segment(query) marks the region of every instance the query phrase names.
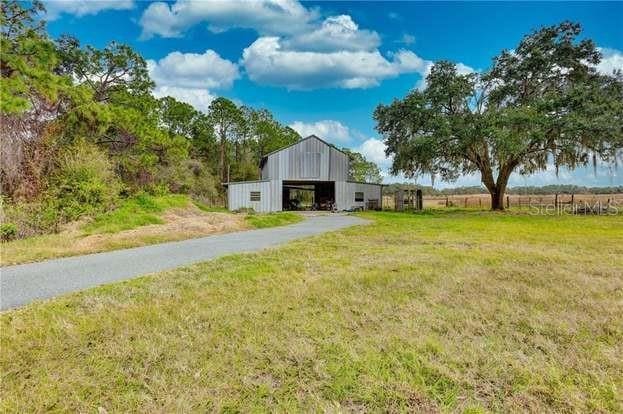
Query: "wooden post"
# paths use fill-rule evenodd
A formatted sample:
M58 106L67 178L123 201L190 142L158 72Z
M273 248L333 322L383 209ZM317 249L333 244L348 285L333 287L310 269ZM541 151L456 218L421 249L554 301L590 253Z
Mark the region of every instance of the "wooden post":
M467 203L468 199L469 198L465 197L464 202L464 208L467 208Z
M555 197L554 203L556 210L558 207L558 195L556 192Z
M422 210L423 208L423 194L421 189L417 189L419 190L416 190L416 209L418 210Z
M482 209L482 199L483 198L479 197L479 208Z
M445 207L448 207L449 205L449 200L447 194L446 196L445 203Z
M511 196L507 195L507 208L510 208L510 197Z

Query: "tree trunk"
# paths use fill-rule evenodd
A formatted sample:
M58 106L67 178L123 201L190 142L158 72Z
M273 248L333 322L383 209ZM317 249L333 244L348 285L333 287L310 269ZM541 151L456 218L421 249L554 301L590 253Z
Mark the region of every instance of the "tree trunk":
M504 192L497 189L490 193L491 197L491 209L495 211L500 211L504 210Z
M220 159L219 163L220 175L222 182L226 182L225 169L225 151L226 141L224 137L225 136L222 136L220 142Z
M500 211L504 210L504 198L509 179L512 172L516 165L514 162L508 162L501 168L495 185L491 186L489 189L491 196L491 209L496 211Z

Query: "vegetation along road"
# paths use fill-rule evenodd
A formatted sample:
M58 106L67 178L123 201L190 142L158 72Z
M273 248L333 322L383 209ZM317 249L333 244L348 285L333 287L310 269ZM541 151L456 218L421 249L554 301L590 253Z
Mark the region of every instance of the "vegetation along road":
M122 250L6 267L2 269L0 280L0 309L6 309L26 304L34 300L53 297L65 293L146 274L165 270L233 253L254 251L273 246L299 238L358 224L364 224L365 220L352 216L333 215L311 217L299 223L282 227L253 230Z

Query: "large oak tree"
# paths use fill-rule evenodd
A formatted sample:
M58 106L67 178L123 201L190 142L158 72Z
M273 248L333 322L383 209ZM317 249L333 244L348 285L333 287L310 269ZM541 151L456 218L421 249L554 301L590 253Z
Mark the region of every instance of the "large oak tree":
M389 105L379 105L374 112L378 132L385 138L387 156L393 156L392 172L412 177L425 174L452 181L462 174L480 173L482 182L491 195L492 209L503 210L503 198L511 173L529 174L546 169L548 165L573 168L602 160L615 164L623 146L623 76L619 71L606 76L595 69L601 58L600 52L591 40L578 40L581 30L578 24L565 22L555 26L546 27L527 35L513 51L504 51L494 59L490 69L482 73L460 73L455 64L443 61L433 65L423 89L410 92L404 99L395 101Z

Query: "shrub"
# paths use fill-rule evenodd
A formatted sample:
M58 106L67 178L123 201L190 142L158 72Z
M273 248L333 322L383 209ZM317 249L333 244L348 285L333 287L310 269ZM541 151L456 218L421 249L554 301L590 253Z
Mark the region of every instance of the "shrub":
M61 223L75 220L86 214L92 214L108 210L113 207L118 198L121 187L120 183L113 172L112 166L107 156L93 145L83 142L79 142L61 154L59 164L56 172L50 180L49 187L46 197L44 212L44 219L57 223Z
M206 165L197 160L190 159L182 162L164 166L160 166L156 174L156 182L167 187L170 192L188 194L200 198L216 197L218 193L215 184L215 179Z
M0 224L0 239L3 241L7 241L15 239L17 235L17 226L13 223L2 223L4 224Z

